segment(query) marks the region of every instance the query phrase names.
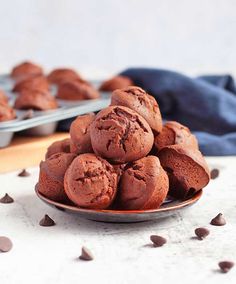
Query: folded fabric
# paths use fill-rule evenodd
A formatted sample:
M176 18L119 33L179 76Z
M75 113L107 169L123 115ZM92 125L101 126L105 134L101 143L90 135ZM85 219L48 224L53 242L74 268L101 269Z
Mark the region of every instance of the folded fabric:
M176 72L158 69L138 68L132 68L120 73L133 79L134 84L140 86L157 99L164 119L167 120L175 120L189 127L194 132L198 139L201 151L206 155L214 156L227 155L236 155L236 89L233 78L229 75L215 76L202 76L195 78L188 77Z

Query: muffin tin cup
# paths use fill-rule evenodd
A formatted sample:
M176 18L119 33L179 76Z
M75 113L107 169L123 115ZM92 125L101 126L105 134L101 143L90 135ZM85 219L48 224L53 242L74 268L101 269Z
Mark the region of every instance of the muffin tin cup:
M13 137L14 133L14 132L9 131L11 132L6 132L0 133L0 148L7 147L5 146L9 145Z
M101 93L101 97L99 99L78 101L73 101L57 99L59 107L56 109L46 111L16 110L17 118L13 120L4 122L0 122L0 148L8 146L11 142L13 136L15 132L20 132L25 135L30 136L46 136L51 134L55 132L57 126L59 121L71 118L91 112L98 111L106 107L110 104L110 94ZM0 76L0 89L6 92L6 93L9 98L10 104L14 106L14 101L17 95L9 91L12 89L14 82L6 75L2 75L4 76ZM96 83L93 85L97 85L97 81Z
M52 122L37 126L21 131L21 134L29 136L34 136L32 137L39 136L46 136L50 135L54 133L57 127L58 123L59 122Z

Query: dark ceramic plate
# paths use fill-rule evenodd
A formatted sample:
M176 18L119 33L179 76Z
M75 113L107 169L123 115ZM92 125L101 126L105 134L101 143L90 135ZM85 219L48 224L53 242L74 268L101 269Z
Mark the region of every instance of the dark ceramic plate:
M202 195L202 190L198 191L195 195L185 200L176 200L170 199L166 200L162 206L158 209L146 210L108 210L86 209L77 207L72 205L68 205L56 202L49 199L39 193L36 186L35 190L38 197L44 202L53 207L66 212L78 214L78 217L82 217L91 220L105 222L123 223L148 221L168 217L174 214L177 210L184 209L198 201Z

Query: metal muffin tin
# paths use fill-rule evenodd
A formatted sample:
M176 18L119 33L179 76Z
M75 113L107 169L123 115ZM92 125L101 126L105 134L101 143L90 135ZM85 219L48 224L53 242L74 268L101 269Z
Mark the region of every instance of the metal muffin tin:
M12 139L15 132L22 132L22 134L29 136L46 136L51 134L55 132L57 125L59 121L75 117L86 113L98 111L106 107L110 104L110 94L105 93L101 93L101 97L99 99L78 101L73 101L63 100L57 99L59 107L55 110L45 111L20 110L16 110L16 114L17 118L13 120L4 122L0 122L0 148L6 147L10 144ZM15 99L17 95L11 92L14 85L14 81L7 75L2 75L0 78L0 89L4 91L9 99L9 104L13 106ZM51 92L54 96L56 93L56 88L52 86ZM96 87L99 85L99 82L90 82Z

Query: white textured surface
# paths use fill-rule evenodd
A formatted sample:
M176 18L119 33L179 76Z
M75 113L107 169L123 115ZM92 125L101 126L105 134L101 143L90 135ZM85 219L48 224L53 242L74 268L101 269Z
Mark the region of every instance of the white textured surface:
M227 274L219 273L217 263L222 260L232 260L236 262L236 192L235 168L236 157L208 158L210 166L220 168L220 177L209 184L199 202L185 211L176 213L170 218L155 222L148 222L132 224L106 224L80 219L75 215L71 215L49 207L40 201L34 193L34 186L37 180L38 169L29 169L32 175L27 178L19 178L16 173L0 175L0 189L1 197L6 191L15 198L15 204L0 204L0 235L10 236L14 244L14 248L8 253L0 253L0 284L33 283L61 284L68 283L118 283L210 283L236 283L236 266ZM159 234L167 238L168 242L163 248L152 248L149 239L150 234ZM82 244L88 246L95 256L95 260L91 262L84 262L77 259L80 254ZM211 232L207 239L200 241L193 239L195 227L204 226L209 228ZM216 227L209 225L209 221L221 211L227 220L227 225L222 227ZM41 227L37 224L46 212L56 221L57 225L53 227Z
M0 72L6 72L15 64L25 59L31 59L43 64L47 70L59 65L75 66L81 73L90 78L100 78L111 74L129 66L149 66L175 69L189 73L218 72L226 72L235 73L236 55L236 40L235 36L236 24L235 10L236 6L236 0L200 0L196 1L182 0L82 0L14 0L10 1L1 1L0 16Z

